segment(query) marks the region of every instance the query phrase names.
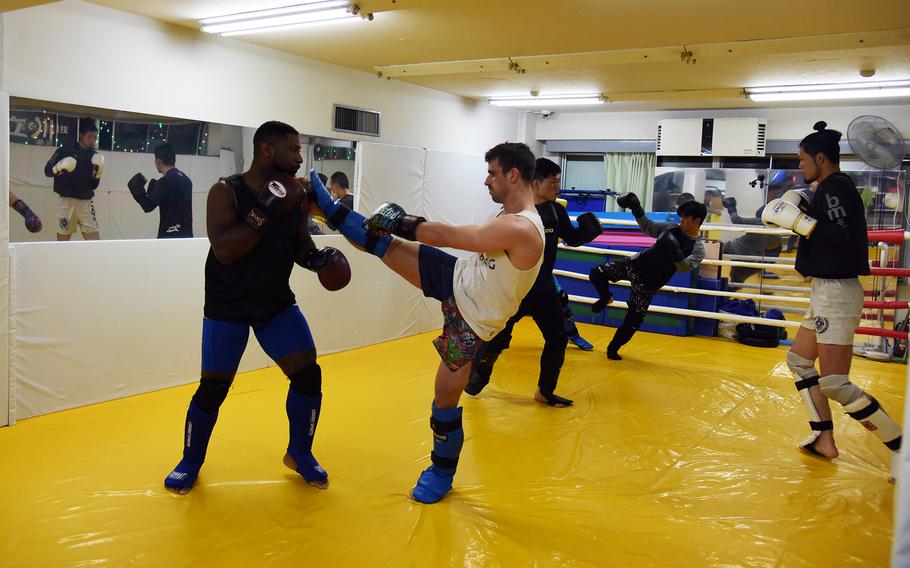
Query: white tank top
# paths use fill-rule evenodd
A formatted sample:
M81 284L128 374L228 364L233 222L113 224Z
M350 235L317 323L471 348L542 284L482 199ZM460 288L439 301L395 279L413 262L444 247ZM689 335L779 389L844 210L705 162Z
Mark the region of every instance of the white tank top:
M516 313L520 303L531 288L538 274L543 258L544 230L541 218L536 211L522 210L516 214L530 220L538 231L541 243L541 253L535 265L527 270L520 270L513 265L504 250L475 253L468 257L458 259L455 265L453 287L455 302L462 316L474 332L484 341L489 341L503 328L510 317Z

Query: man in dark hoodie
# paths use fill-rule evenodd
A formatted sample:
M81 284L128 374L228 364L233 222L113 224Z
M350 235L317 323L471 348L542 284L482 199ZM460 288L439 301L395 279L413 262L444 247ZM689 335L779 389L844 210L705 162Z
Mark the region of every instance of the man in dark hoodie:
M596 314L613 301L608 283L626 279L631 282L631 293L627 301L628 310L623 322L614 335L606 351L607 357L613 360L622 360L617 351L630 340L643 321L654 294L671 279L677 271L694 271L705 257L705 250L698 237L701 225L707 215L707 209L703 203L689 201L679 206L677 210L681 223L655 222L647 218L638 198L634 193L627 192L617 198L616 203L621 207L630 209L642 231L646 234L657 239L655 244L630 258L622 258L596 266L590 273L590 280L599 294L599 299L591 308Z

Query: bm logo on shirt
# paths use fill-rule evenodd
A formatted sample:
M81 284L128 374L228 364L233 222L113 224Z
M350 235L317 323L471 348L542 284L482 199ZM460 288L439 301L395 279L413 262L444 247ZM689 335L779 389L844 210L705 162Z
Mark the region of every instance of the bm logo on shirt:
M846 209L841 205L840 200L837 196L826 194L825 196L827 208L827 213L829 220L837 223L842 226L846 226L845 218L847 214Z
M487 268L491 270L495 270L495 259L486 256L485 253L481 252L479 258L481 263L483 263Z

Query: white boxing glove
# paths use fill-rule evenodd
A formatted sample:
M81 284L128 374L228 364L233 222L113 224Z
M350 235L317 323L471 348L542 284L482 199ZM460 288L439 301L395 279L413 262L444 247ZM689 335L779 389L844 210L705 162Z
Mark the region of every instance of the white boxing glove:
M769 226L775 226L789 229L802 236L808 238L811 234L817 224L817 220L801 212L798 206L781 198L773 200L766 205L762 214L762 223Z
M104 156L97 152L92 155L91 162L93 166L94 175L95 179L101 179L104 163Z
M54 175L60 175L64 173L70 173L74 171L76 167L77 163L76 159L71 156L66 156L59 161L52 167L52 171Z
M785 192L781 199L790 203L796 206L804 213L808 212L811 202L810 198L811 194L807 195L803 190L790 190Z

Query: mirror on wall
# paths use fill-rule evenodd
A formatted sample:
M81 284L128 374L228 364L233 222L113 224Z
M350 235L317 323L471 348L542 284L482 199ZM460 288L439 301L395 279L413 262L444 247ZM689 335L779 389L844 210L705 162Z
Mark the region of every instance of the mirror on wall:
M14 97L10 98L10 191L11 195L10 240L16 242L93 239L105 240L206 237L205 210L207 193L216 179L244 171L252 160L252 140L255 128ZM327 176L326 186L353 206L356 142L300 134L304 163L299 176L313 168ZM323 223L312 221L311 230L314 234L334 232Z
M326 186L336 199L340 199L348 205L351 209L355 209L355 172L356 142L344 140L302 136L305 155L309 155L311 160L310 164L321 176ZM324 219L318 217L310 221L310 233L315 234L336 234L337 232L327 225Z
M10 101L10 179L11 205L20 215L11 212L10 237L11 242L92 239L136 239L205 236L205 197L214 179L239 171L243 163L243 134L238 126L12 97ZM22 203L14 205L13 200L18 198Z

